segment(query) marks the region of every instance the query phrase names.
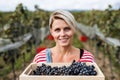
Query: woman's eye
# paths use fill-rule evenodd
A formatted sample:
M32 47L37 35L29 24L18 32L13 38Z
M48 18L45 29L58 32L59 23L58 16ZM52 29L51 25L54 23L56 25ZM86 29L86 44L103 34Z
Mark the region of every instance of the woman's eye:
M72 29L68 27L67 27L63 30L68 31Z
M55 32L59 32L61 30L59 29L55 29Z

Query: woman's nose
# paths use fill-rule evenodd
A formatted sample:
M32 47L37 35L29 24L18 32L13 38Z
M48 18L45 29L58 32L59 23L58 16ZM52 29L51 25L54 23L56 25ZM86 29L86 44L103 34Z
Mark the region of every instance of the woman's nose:
M65 31L63 29L60 34L62 36L66 35L65 34Z

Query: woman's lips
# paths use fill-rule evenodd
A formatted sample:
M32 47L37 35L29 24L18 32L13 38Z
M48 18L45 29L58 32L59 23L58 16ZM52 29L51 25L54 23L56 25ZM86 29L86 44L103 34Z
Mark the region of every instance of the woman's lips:
M58 39L62 42L65 42L69 39L67 38L63 38L65 39Z

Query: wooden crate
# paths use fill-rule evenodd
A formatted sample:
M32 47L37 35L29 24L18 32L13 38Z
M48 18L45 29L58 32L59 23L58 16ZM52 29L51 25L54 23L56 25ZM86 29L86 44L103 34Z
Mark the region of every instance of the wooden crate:
M99 68L97 64L96 63L91 64L94 65L95 67L96 72L97 70L97 75L95 76L78 76L80 75L76 76L71 76L73 75L67 76L47 76L43 75L45 76L41 75L31 75L32 71L36 69L36 67L42 65L40 64L31 63L23 72L19 77L19 80L88 80L86 79L91 80L105 80L105 78L102 72ZM61 66L66 65L66 66L70 64L68 63L46 63L47 65L56 66ZM89 65L92 63L87 63L87 65Z

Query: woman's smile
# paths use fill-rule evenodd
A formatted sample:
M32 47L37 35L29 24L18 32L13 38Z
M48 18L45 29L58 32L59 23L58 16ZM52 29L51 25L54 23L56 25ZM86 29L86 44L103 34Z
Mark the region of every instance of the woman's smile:
M69 38L63 38L59 39L60 42L65 43L67 42Z

